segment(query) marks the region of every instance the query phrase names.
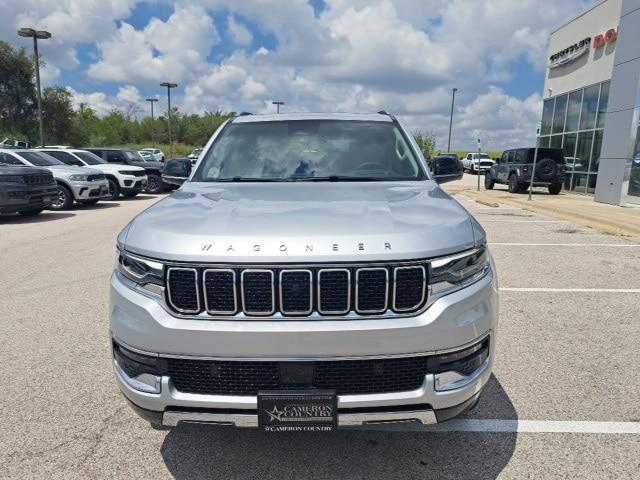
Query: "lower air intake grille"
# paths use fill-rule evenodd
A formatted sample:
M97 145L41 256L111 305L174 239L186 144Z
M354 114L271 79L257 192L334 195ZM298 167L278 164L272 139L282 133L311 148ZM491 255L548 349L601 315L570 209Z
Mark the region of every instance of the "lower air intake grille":
M293 364L282 362L193 360L168 358L168 373L176 389L186 393L218 395L257 395L260 390L283 390L304 388L335 389L338 395L399 392L415 390L421 387L428 372L427 367L428 357L410 357L406 358L359 360L346 360L305 362ZM282 382L282 370L283 366L289 370L293 368L305 369L304 374L297 377L310 379L303 383Z

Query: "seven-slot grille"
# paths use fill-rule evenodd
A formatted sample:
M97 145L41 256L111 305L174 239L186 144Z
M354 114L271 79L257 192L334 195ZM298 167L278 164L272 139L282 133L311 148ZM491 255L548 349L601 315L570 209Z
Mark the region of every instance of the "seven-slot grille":
M276 313L287 316L303 316L315 313L326 316L339 316L354 312L358 314L381 314L389 310L402 313L415 311L421 308L426 300L426 268L424 264L392 265L335 266L248 268L211 267L203 268L169 267L167 275L167 300L170 307L181 314L198 314L204 311L211 315L229 316L241 313L252 316L270 316Z
M54 183L53 175L47 174L28 174L22 176L24 183L30 185L44 185Z

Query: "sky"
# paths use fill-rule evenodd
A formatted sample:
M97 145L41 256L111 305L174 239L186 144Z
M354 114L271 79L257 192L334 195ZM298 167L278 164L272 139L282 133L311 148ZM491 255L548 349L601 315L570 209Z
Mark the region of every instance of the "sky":
M75 105L87 104L103 116L115 108L137 110L142 117L150 109L144 98L158 97L157 110L166 110L166 91L158 85L167 81L180 85L172 93L172 104L188 114L219 110L260 113L275 112L274 100L284 101L283 111L374 112L383 109L397 115L411 129L435 134L438 147L446 151L452 88L457 88L451 150L474 149L479 136L486 151L533 144L536 125L541 115L549 32L594 4L593 0L239 0L0 0L0 40L31 49L30 41L15 34L22 25L50 31L54 37L39 44L45 66L42 71L43 86L64 86L72 93Z

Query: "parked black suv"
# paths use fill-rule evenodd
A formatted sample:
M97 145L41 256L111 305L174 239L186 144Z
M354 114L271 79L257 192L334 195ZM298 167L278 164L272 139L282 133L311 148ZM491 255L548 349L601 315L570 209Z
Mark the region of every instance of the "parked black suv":
M0 213L18 213L25 216L37 215L45 208L49 206L57 193L57 185L52 174L48 170L34 167L12 166L0 165Z
M526 192L530 185L535 148L519 148L504 151L498 163L494 164L485 174L485 189L492 189L496 183L507 184L510 193ZM546 186L550 194L559 194L562 188L564 180L564 173L566 169L563 150L555 148L539 148L533 184L535 186Z
M146 192L152 194L162 193L165 186L162 181L163 162L148 161L143 158L138 151L126 149L108 148L101 148L90 147L82 149L94 153L109 163L122 164L141 167L145 169L147 174L147 185Z

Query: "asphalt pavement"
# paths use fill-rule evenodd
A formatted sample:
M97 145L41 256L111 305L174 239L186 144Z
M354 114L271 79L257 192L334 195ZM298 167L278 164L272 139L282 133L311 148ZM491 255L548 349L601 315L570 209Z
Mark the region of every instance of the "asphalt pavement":
M497 356L493 375L477 408L442 431L352 430L326 435L267 435L256 431L185 424L170 431L153 430L133 413L120 395L111 371L108 326L108 279L114 264L116 234L137 214L161 197L144 196L61 212L46 212L32 219L0 216L0 478L29 478L348 479L640 478L640 325L640 246L622 238L599 234L589 228L511 207L488 207L461 196L456 198L485 226L499 273L501 293Z

